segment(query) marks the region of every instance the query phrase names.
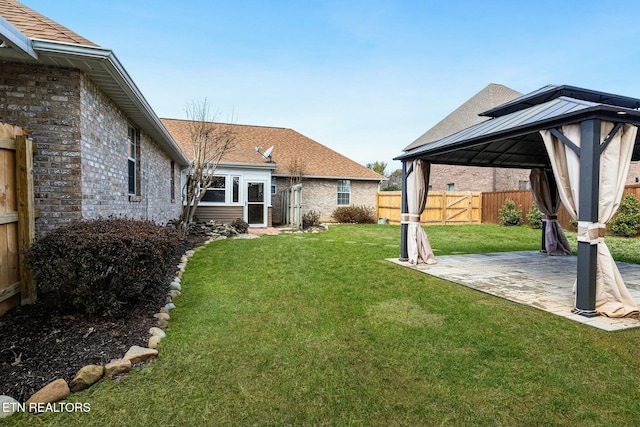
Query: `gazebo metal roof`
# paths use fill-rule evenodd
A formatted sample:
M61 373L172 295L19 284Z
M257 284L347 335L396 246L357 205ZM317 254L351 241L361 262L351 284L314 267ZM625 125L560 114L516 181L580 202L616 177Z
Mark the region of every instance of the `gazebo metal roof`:
M640 125L640 99L621 96L569 86L547 86L481 114L492 118L448 136L407 151L394 159L402 161L420 159L436 164L514 168L546 167L550 165L539 131L572 123L591 118L596 118L616 123L621 122ZM640 148L637 143L632 160L640 160Z

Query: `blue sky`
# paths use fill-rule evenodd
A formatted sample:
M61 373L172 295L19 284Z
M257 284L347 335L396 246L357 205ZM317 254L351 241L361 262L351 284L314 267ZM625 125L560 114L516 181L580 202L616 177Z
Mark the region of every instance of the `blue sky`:
M619 1L459 1L343 0L329 1L183 0L178 2L162 0L21 0L25 4L101 46L113 50L159 117L186 118L187 105L207 99L218 113L217 121L291 128L363 164L376 161L389 163L388 172L401 166L392 160L402 149L490 83L500 83L525 94L548 84L566 84L640 98L639 70L640 54L640 2L635 0Z

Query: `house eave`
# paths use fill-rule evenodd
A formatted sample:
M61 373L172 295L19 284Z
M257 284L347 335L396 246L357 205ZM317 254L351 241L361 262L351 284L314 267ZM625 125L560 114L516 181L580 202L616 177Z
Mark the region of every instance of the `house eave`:
M30 62L82 70L103 90L126 115L129 120L156 141L178 165L183 167L188 165L189 161L157 116L112 50L98 47L36 39L29 39L36 56L21 59L25 62Z
M238 168L247 169L273 170L274 170L279 166L275 163L267 163L261 164L263 163L235 162L222 162L218 163L219 168L220 167Z
M328 179L343 180L366 181L385 181L390 178L384 177L377 178L371 177L367 177L345 176L331 176L309 175L305 175L301 178L306 179ZM273 177L279 177L288 178L292 175L284 174L275 174L274 172Z
M37 60L38 56L32 46L31 40L10 23L4 18L0 16L0 41L5 43L1 47L4 51L4 55L0 55L1 56L11 56L24 59L33 59Z

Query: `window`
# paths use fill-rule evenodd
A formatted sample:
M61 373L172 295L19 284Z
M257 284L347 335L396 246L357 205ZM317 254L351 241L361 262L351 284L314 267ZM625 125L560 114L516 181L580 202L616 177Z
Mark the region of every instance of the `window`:
M454 191L455 187L455 184L453 183L448 183L447 186L447 191Z
M130 195L134 195L138 194L139 186L139 134L138 130L131 126L128 127L128 142L127 146L128 158L128 192Z
M226 177L222 176L215 176L212 183L205 194L200 201L207 202L224 203L226 200Z
M240 177L238 176L233 176L232 179L232 187L233 185L232 192L232 202L234 203L238 203L239 201L240 187Z
M171 160L170 167L170 171L171 175L170 180L170 199L172 203L175 202L175 162Z
M433 186L431 185L428 186L428 191L432 191L433 190Z
M519 190L526 190L530 189L528 180L519 180L518 186Z
M277 177L272 177L271 180L271 194L276 194L277 190L276 183L277 183L276 178Z
M350 180L338 180L337 187L337 205L350 205Z

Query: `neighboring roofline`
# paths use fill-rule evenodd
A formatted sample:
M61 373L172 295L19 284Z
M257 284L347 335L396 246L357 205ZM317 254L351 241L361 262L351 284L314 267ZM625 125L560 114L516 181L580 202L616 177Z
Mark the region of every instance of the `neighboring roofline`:
M70 59L81 59L86 62L86 67L80 69L90 77L107 93L111 96L115 93L119 96L125 96L135 107L141 115L137 124L170 154L172 158L184 166L189 165L189 160L169 133L112 50L99 47L90 46L36 39L32 39L32 44L35 51L39 53L41 59L45 56L51 56L54 60L59 57ZM122 105L118 104L115 95L112 99L132 120L132 112ZM101 69L90 63L95 61L105 66ZM71 64L67 66L78 68L77 64ZM106 89L107 83L115 83L115 86L110 85Z
M458 134L464 133L480 126L485 126L496 120L507 119L507 116L500 116L473 126L436 141L415 148L393 159L403 161L418 159L427 155L433 155L445 153L488 143L488 142L523 136L541 130L548 129L589 119L600 119L615 122L624 122L640 126L640 111L632 109L603 104L597 104L592 106L543 120L490 133L483 133L476 137L465 138L450 144L441 145L429 151L429 145L454 137Z
M369 177L363 177L341 176L328 176L306 175L302 175L302 179L310 178L311 179L335 179L346 180L371 181L384 181L390 178L384 177L379 178ZM280 174L271 174L275 177L292 177L288 174L284 174L278 173Z
M4 18L0 15L0 35L3 41L7 44L7 48L14 48L22 54L34 59L38 59L37 53L33 49L30 39Z

